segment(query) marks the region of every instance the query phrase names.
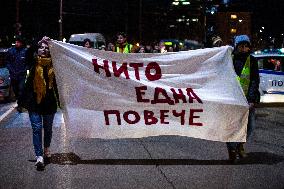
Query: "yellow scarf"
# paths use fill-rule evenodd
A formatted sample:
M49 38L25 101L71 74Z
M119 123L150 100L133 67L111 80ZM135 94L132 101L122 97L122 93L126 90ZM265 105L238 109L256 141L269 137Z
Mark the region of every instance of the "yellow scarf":
M55 76L53 67L52 66L51 58L46 58L38 57L37 59L37 63L35 69L35 75L33 84L34 88L34 92L36 93L37 100L36 98L38 105L41 101L43 97L44 98L46 94L46 84L43 73L43 68L45 67L47 68L49 84L48 82L48 87L50 90L53 86L53 81Z

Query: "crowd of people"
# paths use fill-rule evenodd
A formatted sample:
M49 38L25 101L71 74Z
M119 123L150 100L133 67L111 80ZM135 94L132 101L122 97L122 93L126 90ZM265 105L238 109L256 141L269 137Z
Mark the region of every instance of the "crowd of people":
M174 42L170 42L162 41L149 43L135 44L129 43L127 35L123 32L118 32L115 37L116 37L116 41L114 42L109 42L106 46L104 45L99 46L98 49L103 50L116 52L125 53L161 53L172 52L183 51L193 49L196 49L192 47L190 48L184 45L180 45L181 42L176 41ZM83 42L83 46L89 48L93 48L92 42L89 38L85 38ZM215 46L219 45L220 46L222 45L222 41L220 37L219 36L219 40L216 44L214 43ZM167 43L171 43L171 45L167 45Z
M46 163L50 162L51 153L49 148L51 143L52 133L52 127L54 116L60 104L57 90L55 77L48 45L50 38L44 37L37 43L37 47L26 49L23 38L16 38L15 46L9 49L6 58L6 64L10 74L13 89L17 99L17 109L19 113L23 112L23 108L28 111L32 129L34 151L36 156L36 166L38 170L43 170ZM251 43L249 37L245 35L235 36L234 50L232 57L234 68L245 95L249 104L249 115L247 129L247 137L250 137L255 126L255 104L259 102L259 94L258 90L259 80L259 76L257 64L250 55ZM159 53L172 52L178 50L173 47L168 47L162 42L158 43L153 46L149 45L142 45L138 46L128 43L126 33L120 32L116 35L117 39L116 43L109 43L106 47L102 45L99 49L121 53ZM244 148L244 143L236 142L228 142L227 144L229 159L233 163L246 156ZM216 47L222 45L222 39L218 36L212 37L211 46ZM85 38L84 43L84 47L91 48L91 40ZM44 131L43 144L42 146L42 127ZM31 71L27 76L27 70Z

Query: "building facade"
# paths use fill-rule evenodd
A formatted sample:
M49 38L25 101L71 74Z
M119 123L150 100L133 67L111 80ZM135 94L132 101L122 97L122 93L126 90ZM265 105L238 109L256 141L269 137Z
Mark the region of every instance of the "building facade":
M225 44L232 44L234 36L239 35L245 34L249 36L250 37L252 37L251 32L251 12L218 12L216 16L216 30L217 32L220 36Z

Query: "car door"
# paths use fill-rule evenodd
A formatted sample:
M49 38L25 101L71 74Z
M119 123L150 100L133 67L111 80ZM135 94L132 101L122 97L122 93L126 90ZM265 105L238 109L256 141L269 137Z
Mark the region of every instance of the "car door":
M257 57L258 64L259 68L260 82L260 89L263 93L276 94L284 94L284 62L283 64L284 57L280 55L272 55L268 56L261 56Z

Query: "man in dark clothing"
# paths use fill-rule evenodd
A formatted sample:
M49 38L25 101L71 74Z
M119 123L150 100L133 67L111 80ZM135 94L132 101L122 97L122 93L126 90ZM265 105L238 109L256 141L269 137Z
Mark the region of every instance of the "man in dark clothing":
M23 39L21 37L17 37L15 43L15 47L10 48L7 53L6 60L6 65L8 70L9 70L11 81L11 85L15 94L15 96L17 100L18 107L17 108L18 112L22 113L22 109L21 105L22 101L22 96L26 77L28 68L28 64L26 56L27 56L27 48L25 48Z
M248 102L249 106L249 114L247 128L247 140L249 139L255 126L255 104L259 102L259 75L257 62L255 60L250 54L251 53L250 48L251 44L248 36L245 35L235 36L235 48L233 54L233 62L235 71L238 77L238 79L241 85ZM239 159L246 156L245 151L243 145L245 143L237 142L227 142L227 146L229 154L229 159L234 163Z

